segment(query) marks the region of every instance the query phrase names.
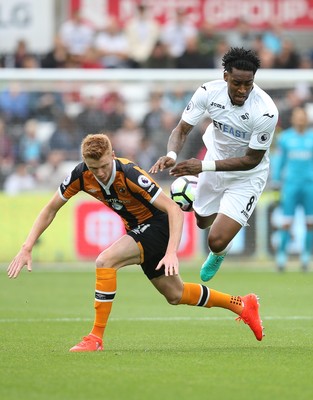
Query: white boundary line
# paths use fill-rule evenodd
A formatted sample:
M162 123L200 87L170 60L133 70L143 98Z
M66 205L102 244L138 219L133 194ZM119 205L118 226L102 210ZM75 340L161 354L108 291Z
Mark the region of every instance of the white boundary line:
M148 321L152 322L157 321L169 322L178 321L218 321L233 320L234 317L173 317L136 317L124 318L112 317L109 322L119 322L124 321L137 322ZM28 318L24 319L20 318L4 318L0 319L0 323L20 323L27 322L25 323L40 322L89 322L94 320L90 318L68 318ZM313 320L313 316L269 316L265 317L262 317L262 320L286 320L284 321L293 320L306 320L310 321Z

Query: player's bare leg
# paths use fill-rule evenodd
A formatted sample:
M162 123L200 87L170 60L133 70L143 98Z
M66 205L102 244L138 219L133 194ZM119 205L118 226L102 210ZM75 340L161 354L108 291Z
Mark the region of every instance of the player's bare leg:
M201 279L206 282L213 278L219 269L227 253L231 249L232 241L235 236L240 230L242 226L236 221L223 214L217 214L212 225L211 225L208 237L208 245L211 251L202 266L200 272ZM201 216L197 221L199 227L210 221L207 216L207 220L201 220Z
M138 264L140 261L140 251L134 239L128 235L124 235L107 249L102 252L98 257L96 261L96 272L95 299L94 303L95 313L94 325L89 335L85 336L82 341L70 349L71 352L87 352L103 350L103 336L111 311L116 292L117 284L117 270L127 265Z
M227 309L238 315L237 320L242 320L248 325L253 332L257 340L261 341L263 337L263 328L261 319L259 313L259 306L258 297L252 293L245 296L235 296L225 293L219 292L201 284L183 282L179 276L169 276L171 277L160 276L160 277L152 279L151 282L161 294L163 294L169 303L173 305L178 305L183 304L207 308L216 307Z

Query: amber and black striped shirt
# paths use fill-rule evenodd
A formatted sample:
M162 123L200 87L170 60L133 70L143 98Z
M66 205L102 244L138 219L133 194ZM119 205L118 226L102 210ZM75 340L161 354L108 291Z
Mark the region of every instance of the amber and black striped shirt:
M106 186L98 181L90 171L84 162L79 163L72 172L59 187L59 192L62 198L66 201L82 190L100 201L117 213L123 220L126 230L132 229L142 223L153 217L164 213L155 207L153 203L162 190L158 184L154 181L148 173L129 160L122 158L117 158L113 160L113 167L112 176L109 182Z

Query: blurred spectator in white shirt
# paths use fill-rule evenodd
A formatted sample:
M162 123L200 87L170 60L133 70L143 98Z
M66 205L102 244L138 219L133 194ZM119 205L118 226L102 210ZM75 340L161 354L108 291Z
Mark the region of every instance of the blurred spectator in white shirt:
M91 46L94 38L94 30L82 17L79 10L76 10L73 14L71 19L64 22L61 26L59 32L60 37L68 52L71 57L79 59L85 52L87 48Z
M129 66L128 60L130 60L128 56L129 50L128 41L124 32L121 28L118 20L114 17L110 17L106 25L105 29L101 31L97 34L95 39L94 46L98 51L101 58L102 66L106 68L124 68Z
M147 8L145 5L138 5L136 15L128 21L125 27L125 33L128 41L129 47L129 56L132 63L132 67L141 67L147 60L151 54L154 47L158 39L160 31L159 23L156 20L149 16Z
M16 164L15 170L8 176L4 182L4 192L8 195L12 196L17 195L23 192L31 191L36 189L36 181L35 179L28 170L28 165L24 163Z
M197 34L197 30L188 20L188 13L183 9L179 8L176 12L176 17L174 21L167 21L162 29L160 39L167 45L169 53L172 57L176 58L182 55L186 48L186 42L188 38L193 37Z

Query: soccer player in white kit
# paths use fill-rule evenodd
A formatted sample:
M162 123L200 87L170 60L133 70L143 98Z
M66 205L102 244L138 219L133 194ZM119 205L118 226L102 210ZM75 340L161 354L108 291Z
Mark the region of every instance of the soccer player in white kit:
M224 79L204 83L197 89L183 113L181 119L170 135L167 148L168 154L163 156L151 167L150 172L156 173L170 167L170 175L174 177L200 174L194 204L194 209L198 227L204 229L210 227L208 236L209 256L201 267L200 276L203 281L208 281L215 275L231 245L233 238L247 222L254 210L267 181L269 170L269 151L278 119L278 110L270 96L254 83L255 74L260 66L260 60L253 51L242 48L231 48L223 57ZM203 140L207 150L203 161L194 158L175 164L177 156L183 147L188 134L203 116L206 111L212 121L204 133Z

